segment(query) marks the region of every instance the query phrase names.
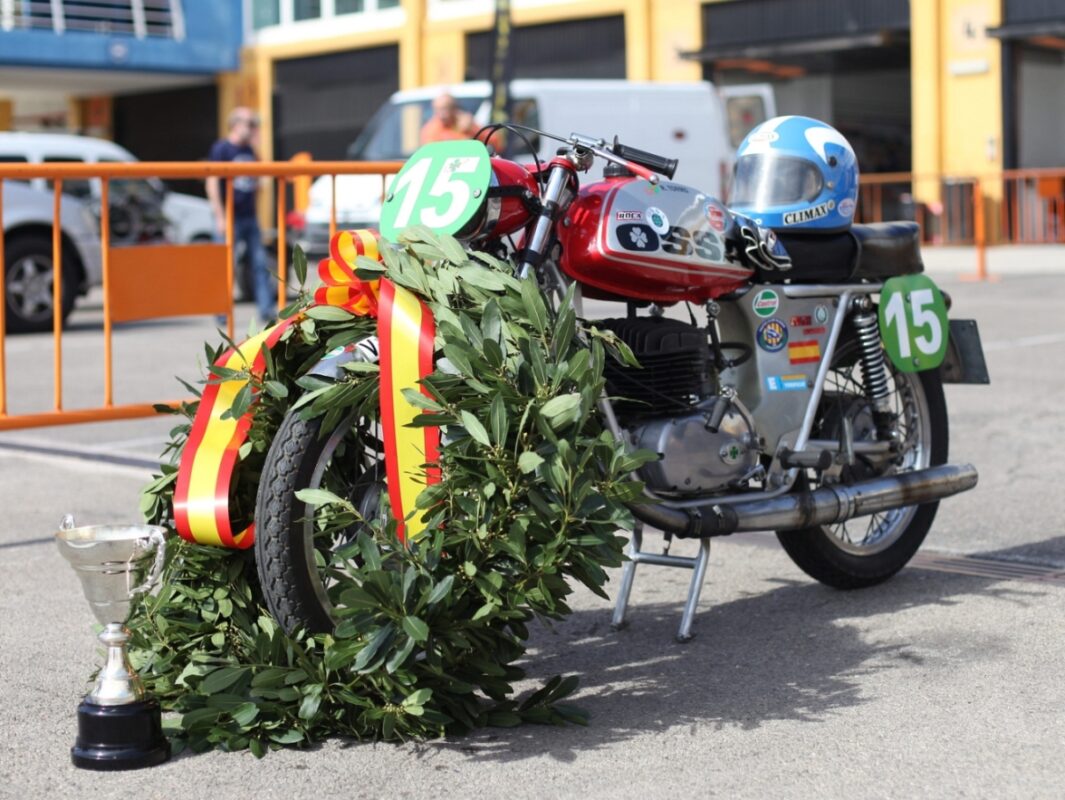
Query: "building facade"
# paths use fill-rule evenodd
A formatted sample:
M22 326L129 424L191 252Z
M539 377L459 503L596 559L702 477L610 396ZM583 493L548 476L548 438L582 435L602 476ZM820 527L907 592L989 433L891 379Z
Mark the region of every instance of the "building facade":
M219 77L238 71L244 32L240 3L195 0L0 0L0 130L11 129L83 132L117 140L143 160L193 160L203 157L218 131Z
M1065 167L1065 3L1060 0L512 0L514 77L622 78L659 81L710 79L721 85L769 81L774 87L780 112L819 116L842 130L854 143L866 172L914 172L922 176L988 174L1019 167ZM340 158L376 109L394 90L485 77L489 68L494 0L81 0L77 3L0 0L0 127L27 127L44 84L66 99L54 103L65 126L110 134L144 158L161 157L160 115L170 113L181 125L166 136L190 139L173 157L191 157L207 134L217 135L227 110L240 103L257 106L264 121L262 149L265 158L287 158L303 150L320 159ZM918 190L928 198L938 191L931 179Z

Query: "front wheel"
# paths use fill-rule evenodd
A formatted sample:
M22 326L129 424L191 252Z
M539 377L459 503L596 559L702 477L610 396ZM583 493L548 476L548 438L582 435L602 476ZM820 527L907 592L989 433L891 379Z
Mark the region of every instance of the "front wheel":
M796 565L819 582L840 589L862 588L883 582L902 569L915 554L931 526L938 508L938 502L899 508L834 524L776 533L781 544ZM807 472L799 476L799 489L818 487L832 482L861 480L945 464L948 456L948 420L942 384L938 369L915 373L901 373L885 360L898 448L885 455L859 455L855 464L829 473ZM861 366L857 341L852 339L841 344L833 360L814 427L814 438L838 440L844 427L844 417L850 421L855 442L875 442L877 437L871 406L866 397L864 373Z
M312 632L329 632L336 626L333 612L338 571L343 570L348 548L360 531L367 530L382 513L381 499L384 494L384 463L380 441L371 422L349 420L323 436L321 417L304 421L296 411L288 412L270 448L261 477L256 506L256 565L269 611L288 634L303 628ZM309 489L327 490L351 505L337 508L337 513L317 513L315 505L297 498L297 492Z

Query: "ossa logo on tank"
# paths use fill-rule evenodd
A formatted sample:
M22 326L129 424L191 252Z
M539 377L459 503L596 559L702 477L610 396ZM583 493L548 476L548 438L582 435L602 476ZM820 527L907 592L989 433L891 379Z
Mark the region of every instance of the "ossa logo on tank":
M616 233L620 245L626 250L644 252L659 250L664 254L680 257L692 257L720 264L724 255L719 236L708 230L692 232L677 226L671 227L660 237L651 226L644 224L622 224L617 227Z

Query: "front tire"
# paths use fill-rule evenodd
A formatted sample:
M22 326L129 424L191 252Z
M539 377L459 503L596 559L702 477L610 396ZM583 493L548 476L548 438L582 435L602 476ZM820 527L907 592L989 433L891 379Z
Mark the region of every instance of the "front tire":
M916 506L909 506L834 524L776 533L779 541L793 562L813 579L838 589L865 588L885 581L904 567L917 551L931 527L939 505L938 501ZM848 474L832 478L810 472L800 475L798 489L816 488L829 480L856 480L941 465L947 462L949 437L947 411L939 370L902 374L886 359L896 425L902 440L902 448L889 463L859 462ZM875 428L865 392L864 376L859 363L857 342L853 340L842 343L833 361L814 431L815 438L838 439L844 414L852 419L855 441L875 440Z
M299 500L295 494L304 489L327 489L350 502L364 521L379 517L384 489L383 462L378 444L366 426L343 422L330 435L321 435L322 416L304 421L296 410L288 412L270 448L261 477L256 506L256 563L267 607L287 634L303 629L316 633L331 631L335 626L331 588L335 554L369 525L358 521L340 532L321 529L314 505Z

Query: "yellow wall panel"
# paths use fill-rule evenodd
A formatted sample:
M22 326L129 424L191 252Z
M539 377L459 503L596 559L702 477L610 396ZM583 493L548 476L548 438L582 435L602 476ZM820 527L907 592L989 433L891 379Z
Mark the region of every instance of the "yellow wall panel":
M943 84L942 168L947 174L984 174L1002 169L1001 51L999 43L986 35L985 28L1000 24L1000 0L941 0L940 32Z
M422 85L429 85L461 82L464 78L466 66L465 33L460 29L451 28L442 30L427 28L423 40Z
M650 40L651 56L651 79L662 81L697 81L702 79L702 66L700 62L680 58L679 52L699 50L702 45L702 32L701 3L697 0L655 0L651 12L652 23Z

